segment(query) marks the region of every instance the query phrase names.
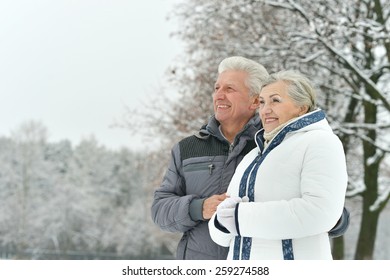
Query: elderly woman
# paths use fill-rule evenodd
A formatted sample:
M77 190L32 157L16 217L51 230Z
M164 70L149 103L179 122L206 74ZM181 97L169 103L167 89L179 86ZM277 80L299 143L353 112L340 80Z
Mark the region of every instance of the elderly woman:
M328 232L337 222L343 211L347 181L346 162L342 144L329 125L322 110L316 108L316 97L314 89L306 77L299 73L291 71L282 71L271 75L261 90L259 112L263 127L256 135L257 147L247 154L237 168L227 190L228 198L221 203L209 223L209 228L212 239L218 244L229 248L228 259L332 259L331 248Z

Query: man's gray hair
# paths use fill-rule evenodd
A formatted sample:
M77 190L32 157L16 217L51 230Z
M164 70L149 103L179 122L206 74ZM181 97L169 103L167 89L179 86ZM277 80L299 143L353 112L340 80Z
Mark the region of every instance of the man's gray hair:
M308 106L308 112L315 110L317 106L316 93L314 88L308 78L300 72L291 70L284 70L279 72L269 75L268 79L263 83L263 87L276 82L281 81L285 82L288 86L288 95L292 98L296 105L301 106Z
M249 74L246 83L250 91L250 95L255 96L259 96L263 83L267 79L269 75L266 69L261 64L249 59L239 56L234 56L226 58L220 62L218 69L219 74L225 71L231 70L234 71L243 71Z

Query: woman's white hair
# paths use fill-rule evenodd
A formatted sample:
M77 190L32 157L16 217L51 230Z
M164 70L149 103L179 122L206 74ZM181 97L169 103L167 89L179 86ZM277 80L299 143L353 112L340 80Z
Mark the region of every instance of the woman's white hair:
M261 90L263 83L267 79L269 75L266 69L261 64L249 59L239 56L235 56L226 58L220 62L218 69L219 74L225 71L231 70L234 71L243 71L249 74L246 83L250 91L250 96L258 96Z
M308 112L314 111L317 107L316 94L315 90L312 84L306 76L301 73L297 71L285 70L269 75L268 79L264 82L263 87L279 81L284 81L288 86L288 95L292 98L296 105L301 106L308 106Z

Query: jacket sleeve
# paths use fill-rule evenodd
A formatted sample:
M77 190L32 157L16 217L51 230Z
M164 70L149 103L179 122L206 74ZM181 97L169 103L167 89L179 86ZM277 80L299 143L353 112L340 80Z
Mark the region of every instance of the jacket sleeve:
M344 235L347 230L349 226L350 220L350 215L348 210L344 207L343 212L340 218L337 223L329 232L329 237L334 238L340 237L340 236Z
M180 158L180 153L179 144L176 144L173 148L171 154L171 159L161 185L155 192L151 208L151 213L154 223L158 225L162 230L172 232L184 232L189 230L198 224L199 222L191 219L190 212L190 205L191 201L197 198L195 195L186 195L184 179L182 175L182 166Z
M232 239L234 235L224 230L219 226L218 227L218 222L216 219L216 213L214 213L208 224L209 228L210 235L213 241L219 245L225 247L229 247Z
M289 200L240 203L238 209L238 221L240 233L244 236L248 236L269 239L280 239L299 238L327 232L337 223L343 210L346 189L348 178L347 174L345 157L342 145L337 136L319 135L319 137L313 139L312 144L306 149L304 159L302 166L300 186L300 197L293 198Z

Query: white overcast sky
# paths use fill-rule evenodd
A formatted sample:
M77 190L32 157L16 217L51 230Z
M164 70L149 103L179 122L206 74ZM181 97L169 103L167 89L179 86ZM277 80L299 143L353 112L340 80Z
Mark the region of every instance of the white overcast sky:
M126 107L140 106L141 100L145 100L162 82L164 72L174 57L181 53L180 41L169 36L176 28L173 21L167 21L166 17L178 0L33 0L0 0L0 136L7 136L25 121L33 120L42 122L48 129L50 142L68 139L76 146L81 139L94 135L101 144L109 148L116 149L122 146L129 147L136 143L127 130L109 128L115 121L123 117Z

